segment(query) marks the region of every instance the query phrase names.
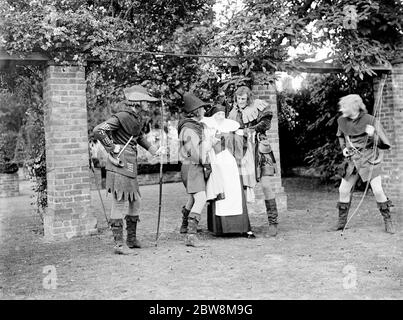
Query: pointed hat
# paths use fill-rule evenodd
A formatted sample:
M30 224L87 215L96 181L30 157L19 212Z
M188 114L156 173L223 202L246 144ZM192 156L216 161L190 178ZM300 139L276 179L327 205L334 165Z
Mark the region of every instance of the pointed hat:
M211 104L204 102L198 98L192 93L186 93L183 95L184 107L184 111L187 113L189 113L198 109L201 107L206 106Z

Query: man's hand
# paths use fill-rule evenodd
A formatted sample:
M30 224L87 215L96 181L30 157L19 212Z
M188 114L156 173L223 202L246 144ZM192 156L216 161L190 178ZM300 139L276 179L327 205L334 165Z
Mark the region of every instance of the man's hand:
M345 148L344 148L342 152L343 152L343 156L345 157L349 157L350 155L349 149L347 147Z
M115 145L113 151L113 153L117 154L117 152L118 154L121 149L120 145Z
M236 134L242 136L244 135L244 129L239 129L235 131Z

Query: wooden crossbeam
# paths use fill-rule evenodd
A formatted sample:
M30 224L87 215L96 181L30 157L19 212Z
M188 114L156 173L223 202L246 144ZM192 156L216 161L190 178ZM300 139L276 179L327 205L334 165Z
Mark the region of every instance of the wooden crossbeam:
M313 62L300 62L297 67L299 71L309 73L343 73L345 72L344 68L340 65L332 64L333 63ZM388 73L392 72L392 68L389 66L376 65L374 66L370 66L370 69L377 73Z
M45 63L51 59L44 54L37 52L33 52L29 54L24 55L18 54L9 55L4 49L5 48L0 47L0 69L6 69L13 66L17 65L26 64L41 64ZM297 66L297 70L301 72L312 73L345 73L344 68L340 65L330 63L318 62L300 62ZM376 65L370 67L374 72L379 73L390 73L393 69L389 66Z

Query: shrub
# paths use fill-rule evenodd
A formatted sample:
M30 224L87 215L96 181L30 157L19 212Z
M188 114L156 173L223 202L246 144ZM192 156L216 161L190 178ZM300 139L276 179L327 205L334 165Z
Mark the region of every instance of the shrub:
M0 134L0 173L14 173L18 171L18 165L14 161L15 151L17 143L17 139L18 135L15 131L7 131Z

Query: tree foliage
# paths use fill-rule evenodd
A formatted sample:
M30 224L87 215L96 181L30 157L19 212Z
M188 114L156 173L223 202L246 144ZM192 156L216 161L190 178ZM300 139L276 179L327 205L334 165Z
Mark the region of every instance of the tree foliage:
M344 67L346 72L362 79L365 74L374 75L369 66L377 64L387 65L393 57L398 46L402 44L403 28L403 3L399 0L378 1L366 0L287 0L283 1L251 0L245 0L244 9L235 14L220 31L211 43L212 50L216 52L236 53L259 70L263 72L295 68L301 60L305 59L308 55L304 53L291 60L288 54L289 47L308 46L312 49L320 48L325 46L333 48L332 60ZM356 14L352 17L356 24L351 23L351 15L347 13L348 6L353 6Z
M194 82L194 76L198 67L198 59L176 56L162 56L151 54L129 53L112 50L115 49L149 51L165 51L174 52L185 47L186 53L199 53L209 36L213 15L211 7L214 1L206 0L173 1L169 0L139 1L117 0L107 1L61 0L38 0L26 1L19 0L15 1L4 1L0 7L2 43L9 52L26 52L37 51L44 52L58 63L74 62L79 63L87 61L87 72L96 72L99 80L95 102L98 107L122 99L122 88L130 85L142 83L150 87L157 96L164 95L167 104L176 112L181 104L181 94L189 90L190 84Z
M42 91L42 74L39 68L35 67L23 67L10 72L4 73L1 78L0 87L3 92L0 96L2 100L1 108L3 117L0 117L1 128L9 129L2 136L0 143L1 147L1 159L6 159L8 163L13 163L14 170L19 168L15 164L23 165L34 183L35 198L34 203L38 207L38 212L42 218L43 209L47 206L47 196L45 138L44 131L44 113ZM1 143L5 141L10 141L5 146Z

